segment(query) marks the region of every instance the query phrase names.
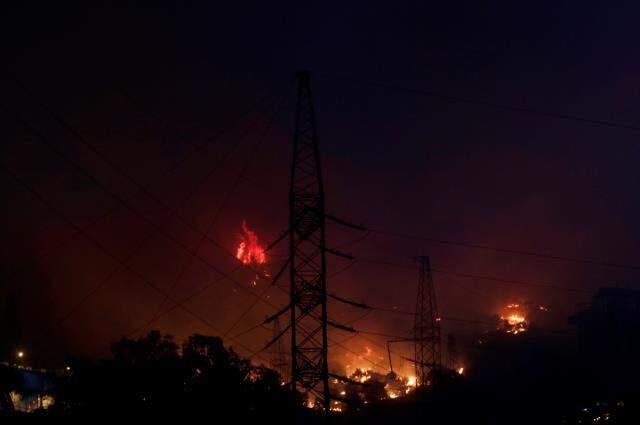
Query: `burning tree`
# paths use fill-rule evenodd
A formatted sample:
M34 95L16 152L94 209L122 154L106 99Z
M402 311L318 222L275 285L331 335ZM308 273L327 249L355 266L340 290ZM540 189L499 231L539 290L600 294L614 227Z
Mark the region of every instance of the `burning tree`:
M258 237L256 233L250 230L247 226L246 221L242 221L242 231L241 240L236 251L236 258L241 261L245 265L261 265L266 263L267 259L264 247L260 245Z
M243 220L242 225L242 233L240 237L241 239L236 250L236 258L245 265L255 269L264 265L267 263L266 249L260 244L256 233L250 230L247 226L246 221ZM251 285L256 286L261 274L269 278L269 274L265 272L256 272L255 278L252 280Z

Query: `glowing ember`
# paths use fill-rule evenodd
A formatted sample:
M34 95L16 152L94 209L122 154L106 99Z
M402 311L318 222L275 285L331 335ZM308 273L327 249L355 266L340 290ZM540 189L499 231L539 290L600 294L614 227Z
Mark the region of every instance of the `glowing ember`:
M460 367L457 371L458 374L461 375L464 373L464 367Z
M393 399L399 398L405 395L410 393L415 387L410 384L412 384L412 377L405 377L394 375L393 379L390 375L387 375L387 382L385 386L385 390L388 398ZM413 382L415 382L414 378Z
M264 248L259 243L256 233L250 230L247 226L245 221L243 221L242 226L243 233L241 241L236 251L236 258L246 265L258 265L266 263L266 254Z
M364 383L370 380L371 378L371 368L367 369L363 369L363 370L358 369L352 376L352 380L353 379L360 382L360 383Z
M513 314L505 318L508 324L514 326L525 322L525 317L517 314Z
M388 391L388 394L389 398L394 399L398 398L399 396L398 394L392 391Z
M407 380L407 386L411 387L415 387L417 382L417 378L414 376L409 376Z

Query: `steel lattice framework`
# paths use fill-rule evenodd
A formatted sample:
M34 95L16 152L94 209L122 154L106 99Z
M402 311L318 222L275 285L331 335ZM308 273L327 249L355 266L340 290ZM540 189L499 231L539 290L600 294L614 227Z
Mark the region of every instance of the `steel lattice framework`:
M429 257L425 256L417 257L419 270L418 279L418 287L414 328L415 350L415 368L418 386L428 384L430 372L441 367L441 346L439 316L438 316L435 290L430 267Z
M294 146L290 193L290 262L291 340L291 380L293 389L311 397L327 411L330 405L328 380L327 341L327 310L325 244L325 220L324 197L315 118L310 82L309 72L299 72L297 76L298 82L298 96L295 120Z

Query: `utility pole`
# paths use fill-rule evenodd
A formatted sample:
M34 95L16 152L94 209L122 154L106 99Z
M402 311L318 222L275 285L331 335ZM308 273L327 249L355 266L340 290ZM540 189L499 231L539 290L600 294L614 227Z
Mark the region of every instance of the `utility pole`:
M279 337L282 333L279 317L275 317L273 321L273 341L275 341L272 346L270 358L270 367L279 373L284 382L287 382L289 373L288 368L289 363L288 363L284 349L282 339Z
M290 215L289 231L290 241L291 384L294 391L298 390L304 395L311 397L328 413L330 405L328 370L326 267L325 256L325 206L315 116L308 72L297 72L298 94L295 122L294 145L289 201Z
M431 273L430 266L429 257L420 255L417 259L419 268L417 297L414 328L415 350L415 366L417 385L423 386L428 384L430 373L440 368L441 362L440 319L438 315L434 285Z

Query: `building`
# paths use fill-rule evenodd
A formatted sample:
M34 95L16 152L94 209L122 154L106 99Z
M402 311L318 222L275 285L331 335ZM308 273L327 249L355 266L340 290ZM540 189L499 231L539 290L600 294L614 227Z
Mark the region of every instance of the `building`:
M601 288L593 298L590 304L577 314L569 318L569 323L575 326L578 336L580 355L601 385L611 392L618 393L631 389L640 376L640 364L638 360L640 356L640 291L623 288Z
M47 409L53 405L54 401L54 381L53 376L43 370L39 370L2 363L0 366L3 372L3 376L10 377L13 382L2 387L2 399L0 403L0 415L16 412L29 413L39 409Z

